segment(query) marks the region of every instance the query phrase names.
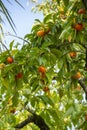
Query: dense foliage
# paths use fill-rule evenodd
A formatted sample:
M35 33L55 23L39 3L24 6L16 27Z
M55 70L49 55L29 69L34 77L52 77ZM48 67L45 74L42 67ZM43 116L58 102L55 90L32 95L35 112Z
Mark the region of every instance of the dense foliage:
M43 124L47 126L43 130L61 130L76 129L87 130L87 102L86 104L87 94L87 60L87 12L84 5L81 0L53 0L45 1L41 4L36 6L35 10L43 11L44 17L43 21L38 20L37 18L33 27L30 34L26 34L23 41L23 46L20 48L18 43L16 43L13 40L9 45L9 49L7 49L6 45L1 41L0 64L0 123L0 130L13 130L18 126L17 124L25 122L23 130L39 130ZM25 119L28 117L29 119L30 123L26 123ZM29 118L33 116L35 118Z

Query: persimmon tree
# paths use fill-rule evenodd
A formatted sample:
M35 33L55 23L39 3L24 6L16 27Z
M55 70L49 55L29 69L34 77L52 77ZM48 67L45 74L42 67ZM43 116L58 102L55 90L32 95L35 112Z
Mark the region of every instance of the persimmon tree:
M13 40L9 45L8 49L5 44L1 41L0 64L0 125L0 130L6 130L11 129L11 130L24 128L22 130L28 130L26 129L35 130L61 130L76 129L87 130L87 102L86 104L87 96L87 32L87 13L86 8L82 0L50 0L36 6L35 11L38 10L43 12L44 17L43 21L36 19L30 34L26 34L23 40L23 44L21 48L19 48L19 44Z

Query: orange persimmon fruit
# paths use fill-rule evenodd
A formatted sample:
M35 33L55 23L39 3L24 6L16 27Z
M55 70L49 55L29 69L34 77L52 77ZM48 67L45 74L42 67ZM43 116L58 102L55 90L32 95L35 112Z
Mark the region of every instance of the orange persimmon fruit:
M7 62L9 63L13 63L13 59L10 55L8 58L7 56Z
M49 89L46 85L43 89L44 92L48 92L49 90Z
M42 75L43 77L46 72L46 68L44 66L40 66L38 69L38 71L41 73L45 73Z
M13 115L16 111L16 109L12 107L10 109L10 113L13 113Z
M37 31L36 35L39 37L39 36L42 37L46 34L45 33L44 29Z
M82 76L80 72L77 72L76 74L72 76L72 79L78 79L82 77L80 76Z
M75 58L77 54L76 52L70 52L69 54L71 58Z
M85 14L86 12L86 10L82 8L78 10L78 14Z
M15 76L17 79L21 79L23 77L23 73L21 72L20 72Z
M85 121L87 122L87 114L85 117Z
M77 31L81 31L83 28L83 24L81 23L77 23L74 27L75 30Z

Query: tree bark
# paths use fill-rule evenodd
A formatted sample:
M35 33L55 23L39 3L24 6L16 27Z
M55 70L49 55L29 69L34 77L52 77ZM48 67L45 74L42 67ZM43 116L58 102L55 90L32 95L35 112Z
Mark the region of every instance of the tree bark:
M33 116L28 116L28 118L23 121L15 126L16 130L20 129L27 125L27 124L32 122L37 125L40 129L41 130L51 130L49 128L42 117L36 114L31 115Z
M87 87L84 83L83 81L84 79L83 80L79 79L78 82L81 86L83 89L85 93L85 97L87 101Z

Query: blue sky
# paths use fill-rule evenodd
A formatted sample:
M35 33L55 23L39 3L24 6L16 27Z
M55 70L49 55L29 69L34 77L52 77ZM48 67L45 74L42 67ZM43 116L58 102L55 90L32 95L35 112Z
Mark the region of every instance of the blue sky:
M18 36L23 37L24 37L25 34L30 33L32 27L34 23L35 19L40 19L42 22L43 17L42 13L36 12L38 13L31 12L32 7L33 7L36 5L30 1L32 0L21 0L20 3L24 6L25 10L18 6L14 1L15 0L11 0L12 5L11 3L10 5L7 1L8 0L3 0L3 3L5 3L5 5L7 8L16 26L16 31ZM8 23L4 17L5 22L4 24L5 32L9 32L13 34L14 34L14 33L11 28L9 24ZM14 39L16 38L10 36L6 36L5 38L6 42L10 42ZM39 2L43 1L41 0L37 1Z

